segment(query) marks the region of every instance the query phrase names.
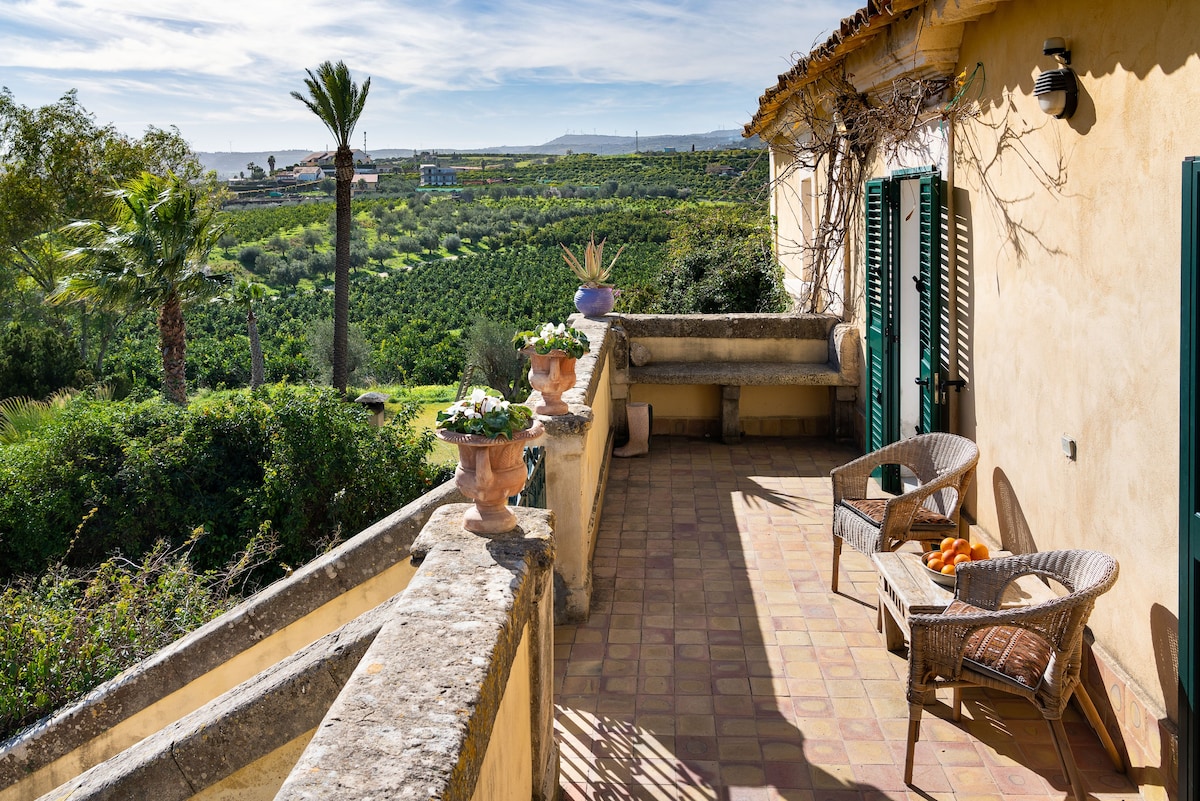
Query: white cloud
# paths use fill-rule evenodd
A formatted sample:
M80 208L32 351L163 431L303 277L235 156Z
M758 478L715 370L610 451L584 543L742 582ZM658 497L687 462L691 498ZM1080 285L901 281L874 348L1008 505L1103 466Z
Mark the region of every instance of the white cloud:
M332 0L119 0L6 0L0 4L0 63L7 83L60 83L150 109L182 108L189 117L236 122L305 120L306 111L287 94L302 87L303 71L327 59L344 59L358 78L373 76L372 107L404 109L415 96L430 92L449 93L522 85L530 88L602 85L721 86L751 93L740 112L788 66L791 53L804 50L859 4L845 0L794 0L788 3L750 3L728 0Z

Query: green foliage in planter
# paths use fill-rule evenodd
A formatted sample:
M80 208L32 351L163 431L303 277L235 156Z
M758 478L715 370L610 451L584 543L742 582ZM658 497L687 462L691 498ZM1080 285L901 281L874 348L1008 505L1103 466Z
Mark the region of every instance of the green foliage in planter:
M87 571L55 566L36 579L16 580L0 591L0 741L84 693L230 608L240 599L231 591L240 574L236 568L217 573L197 573L184 552L171 550L161 541L136 562L114 557Z
M119 403L77 398L32 437L0 448L0 576L36 573L60 559L77 566L91 565L118 552L135 559L161 539L179 545L199 527L204 533L192 548L192 559L204 570L227 563L267 521L279 542L278 561L295 565L309 560L326 543L352 534L428 490L424 459L431 446L430 434L414 434L409 424L411 409L380 429L372 428L362 407L342 402L331 390L274 385L250 392L215 393L182 409L158 399ZM278 565L262 574L264 578L280 575Z
M579 359L588 351L589 341L584 333L562 323L557 324L547 322L537 329L518 332L512 339L512 343L518 351L528 347L533 349L537 354L548 354L555 350L561 350L571 358Z
M447 431L496 439L512 439L514 433L529 428L532 421L532 411L526 406L512 403L488 394L481 388L476 388L470 396L459 401L437 414L437 428Z

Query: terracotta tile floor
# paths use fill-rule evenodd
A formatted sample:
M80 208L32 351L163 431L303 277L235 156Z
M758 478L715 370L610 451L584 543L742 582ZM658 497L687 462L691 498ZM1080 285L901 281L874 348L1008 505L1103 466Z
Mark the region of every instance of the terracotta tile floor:
M931 707L924 716L912 789L902 779L907 714L904 655L887 653L875 626L875 576L868 558L845 552L840 595L829 593L829 470L856 453L822 441L757 439L732 447L706 441L655 437L649 458L614 460L595 554L592 614L585 625L557 627L555 685L562 785L567 799L700 799L818 801L869 801L875 799L955 799L959 801L1039 801L1068 795L1045 725L1031 705L1014 697L969 690L961 724L952 722L944 702ZM1067 721L1073 749L1094 799L1138 799L1139 795L1124 776L1115 772L1085 720L1076 711Z

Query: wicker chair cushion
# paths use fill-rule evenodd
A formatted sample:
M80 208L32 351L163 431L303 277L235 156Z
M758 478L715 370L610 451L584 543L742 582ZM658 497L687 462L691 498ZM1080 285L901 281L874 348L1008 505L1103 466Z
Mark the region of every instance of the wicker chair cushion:
M877 526L881 524L888 499L876 499L844 499L840 503L868 521ZM919 507L914 517L911 529L915 530L942 529L952 529L957 527L956 523L944 515L931 511L924 507Z
M1014 680L1031 689L1036 689L1041 681L1052 655L1052 649L1045 639L1033 632L1013 626L994 626L977 630L971 633L964 644L964 663L973 669L989 672ZM948 615L980 613L986 611L955 599L943 613Z

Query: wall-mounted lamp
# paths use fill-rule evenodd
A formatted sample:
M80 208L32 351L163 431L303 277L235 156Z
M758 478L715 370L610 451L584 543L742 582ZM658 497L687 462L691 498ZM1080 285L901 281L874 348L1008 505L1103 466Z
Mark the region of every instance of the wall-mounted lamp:
M1078 86L1075 74L1070 68L1070 52L1063 38L1053 37L1044 41L1042 54L1052 56L1062 66L1058 69L1042 72L1035 81L1034 93L1043 112L1060 119L1069 119L1076 110L1078 98Z

